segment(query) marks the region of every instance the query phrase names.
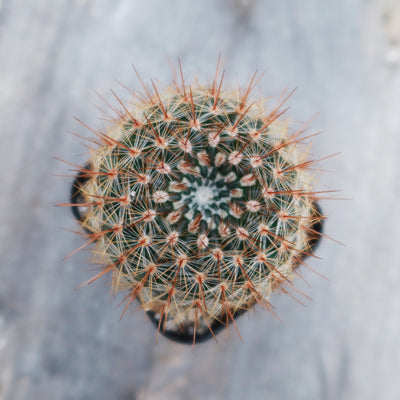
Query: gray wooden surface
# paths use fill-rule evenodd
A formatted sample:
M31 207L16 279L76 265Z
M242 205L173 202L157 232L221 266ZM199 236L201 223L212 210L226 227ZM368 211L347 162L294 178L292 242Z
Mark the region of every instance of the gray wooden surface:
M0 200L0 400L41 399L99 399L261 399L394 400L400 398L400 171L400 2L396 0L338 0L330 2L317 0L112 0L1 0L0 5L0 128L1 195ZM325 233L345 243L345 248L325 239L316 254L324 260L310 260L309 265L327 277L328 281L305 269L295 284L313 298L302 306L286 296L276 295L271 299L282 321L259 309L237 321L244 341L240 341L233 329L219 336L219 344L211 342L197 346L194 351L161 338L156 345L155 332L143 313L132 308L120 323L120 297L110 300L108 279L78 290L73 289L93 275L86 251L62 262L63 257L82 244L81 239L69 231L78 229L68 209L55 208L51 203L67 201L71 179L54 176L69 173L68 167L53 159L54 155L79 164L85 161L83 141L67 133L90 134L72 118L74 114L96 128L103 124L93 103L100 104L92 89L109 99L111 86L127 101L130 96L116 83L116 79L136 89L139 85L130 65L134 63L147 81L155 77L167 83L171 76L166 56L175 61L179 55L189 76L211 77L221 50L230 82L245 81L255 69L268 71L260 86L262 94L277 98L284 88L299 88L290 101L292 121L306 121L318 111L319 115L312 123L313 131L325 131L314 140L313 153L317 158L340 151L340 155L323 162L320 188L339 189L348 200L326 201L321 205L329 217Z

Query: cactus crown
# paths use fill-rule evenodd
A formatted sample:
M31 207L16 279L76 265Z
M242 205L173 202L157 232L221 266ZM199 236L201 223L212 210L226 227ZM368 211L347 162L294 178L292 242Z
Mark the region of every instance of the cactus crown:
M78 204L83 214L81 223L94 247L95 260L105 266L101 273L91 279L89 283L109 271L113 271L113 284L116 289L128 289L127 306L134 298L139 298L142 308L158 318L160 331L167 329L188 332L195 337L209 330L212 334L214 324L227 325L237 315L258 303L271 310L267 299L273 290L291 282L294 270L311 251L312 242L318 234L314 226L323 218L317 208L311 186L311 174L305 170L311 162L306 160L304 152L299 151L300 131L289 136L286 122L279 121L281 105L268 112L263 100L249 102L249 94L255 83L254 76L247 89L228 92L221 89L222 79L206 88L196 83L189 87L183 80L181 85L175 84L161 94L153 83L154 92L146 91L149 98L137 100L128 107L121 103L124 110L106 133L95 132L100 141L91 154L88 166L80 169L81 183L78 191L83 200Z

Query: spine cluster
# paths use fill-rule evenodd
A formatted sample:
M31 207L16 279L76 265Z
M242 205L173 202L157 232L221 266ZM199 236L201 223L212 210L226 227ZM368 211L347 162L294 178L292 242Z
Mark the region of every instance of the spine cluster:
M312 176L306 169L314 162L307 159L299 144L302 130L289 135L286 122L280 121L281 105L268 111L263 100L249 102L249 94L255 82L254 77L247 89L228 92L221 89L222 81L215 80L209 87L176 83L161 94L153 84L153 90L145 89L147 95L128 106L121 104L123 110L106 133L93 131L97 137L96 147L92 149L88 165L80 169L79 201L76 205L81 211L81 224L86 232L87 244L93 244L94 261L103 265L103 270L88 283L112 271L114 288L127 290L127 307L135 299L157 320L159 330L191 335L194 340L207 332L214 335L213 327L228 325L236 316L252 307L257 303L271 311L268 299L273 290L291 285L294 271L311 252L312 245L321 233L317 228L323 218L315 202L316 197L311 184Z

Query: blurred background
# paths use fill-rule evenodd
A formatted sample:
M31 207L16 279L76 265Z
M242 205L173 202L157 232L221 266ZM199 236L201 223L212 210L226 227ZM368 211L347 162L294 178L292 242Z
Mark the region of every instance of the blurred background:
M0 195L0 400L40 399L121 400L168 399L328 399L400 399L400 204L400 0L337 0L333 2L284 0L4 0L0 2ZM120 322L120 297L111 300L109 278L78 290L74 289L94 274L85 250L64 261L64 257L82 244L81 237L70 232L79 228L69 209L54 207L53 202L68 202L71 178L55 176L70 174L69 167L56 160L55 156L81 165L86 159L84 141L67 132L91 136L72 116L76 116L91 126L100 128L103 123L94 104L102 104L94 90L111 102L111 87L127 102L130 95L117 81L133 89L141 89L131 64L135 65L147 84L154 77L167 84L172 78L167 56L176 65L179 56L187 78L211 79L221 51L228 82L245 84L256 69L267 72L257 93L276 101L284 89L298 89L289 101L289 119L300 124L314 116L309 133L324 131L313 140L312 157L319 158L341 151L339 155L322 162L319 190L339 189L344 200L327 200L320 203L328 219L324 233L344 243L345 247L324 238L316 254L323 260L309 259L309 265L328 279L304 269L295 284L313 300L303 299L304 307L286 295L274 295L271 300L281 321L258 308L237 320L243 343L233 328L218 335L218 344L212 341L192 347L175 344L160 336L156 345L156 330L135 304Z

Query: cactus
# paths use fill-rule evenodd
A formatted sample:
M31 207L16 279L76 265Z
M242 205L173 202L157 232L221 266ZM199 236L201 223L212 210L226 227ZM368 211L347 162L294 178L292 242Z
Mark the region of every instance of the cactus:
M312 252L321 235L323 216L317 204L309 166L315 162L310 161L299 143L304 139L302 129L289 135L288 124L279 118L286 110L282 108L286 99L269 111L264 100L249 101L250 93L257 83L255 74L245 89L227 91L222 88L223 74L206 87L196 82L189 86L184 80L181 69L181 80L161 92L154 83L151 90L144 85L145 93L127 106L117 99L122 107L106 133L89 128L96 136L88 164L79 169L72 191L72 206L88 240L82 247L93 244L94 262L103 265L101 272L85 283L90 283L109 272L113 275L112 283L115 290L127 290L125 310L136 298L160 331L172 339L195 342L215 335L220 328L234 322L237 316L258 304L273 312L268 298L275 289L287 292L284 286L292 288L294 272Z

